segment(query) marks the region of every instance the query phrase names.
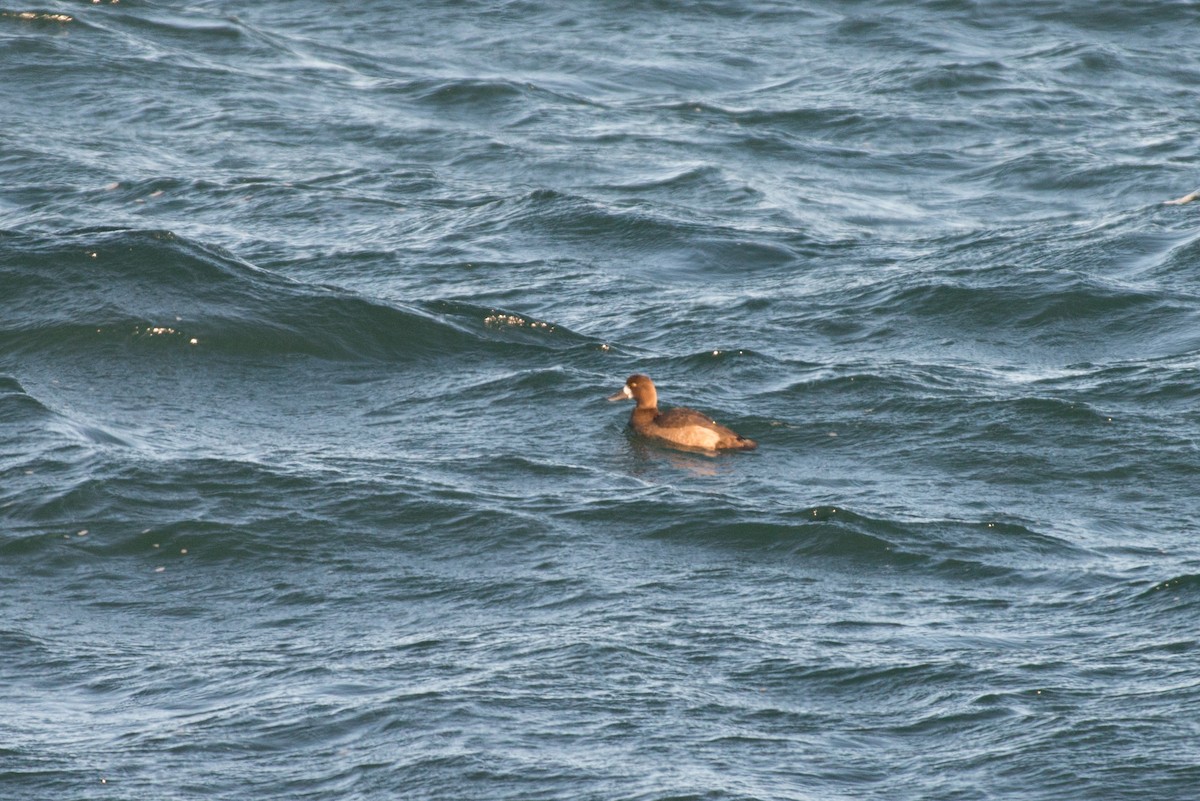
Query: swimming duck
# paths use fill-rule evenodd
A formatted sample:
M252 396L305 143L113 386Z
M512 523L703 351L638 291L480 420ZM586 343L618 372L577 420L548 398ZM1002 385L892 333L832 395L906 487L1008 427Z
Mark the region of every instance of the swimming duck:
M636 400L636 406L630 418L630 425L638 434L657 439L678 447L707 450L754 449L758 444L717 423L702 413L688 408L678 407L660 413L657 404L657 390L648 375L636 374L629 377L621 390L608 398L609 401Z

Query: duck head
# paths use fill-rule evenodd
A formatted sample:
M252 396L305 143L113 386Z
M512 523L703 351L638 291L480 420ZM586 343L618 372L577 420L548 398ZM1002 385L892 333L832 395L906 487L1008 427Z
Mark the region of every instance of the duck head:
M657 394L655 386L648 376L641 374L636 374L629 377L620 391L608 397L608 401L635 400L638 408L657 408Z

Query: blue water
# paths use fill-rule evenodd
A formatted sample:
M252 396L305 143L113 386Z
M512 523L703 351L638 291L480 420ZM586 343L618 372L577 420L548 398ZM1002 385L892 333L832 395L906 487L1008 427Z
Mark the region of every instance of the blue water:
M1200 187L1196 2L616 2L191 2L46 2L0 7L0 718L0 799L428 799L1195 800L1200 775L1200 203L1168 204ZM635 371L655 378L663 405L692 405L761 444L756 452L715 456L665 449L626 430L629 407L604 402Z

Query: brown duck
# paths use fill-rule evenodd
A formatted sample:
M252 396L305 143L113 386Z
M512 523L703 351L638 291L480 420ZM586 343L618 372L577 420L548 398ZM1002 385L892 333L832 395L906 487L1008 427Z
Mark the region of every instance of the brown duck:
M656 388L648 376L637 374L628 378L622 390L609 397L609 402L630 399L637 401L630 419L630 426L640 435L657 439L678 447L707 450L754 449L758 444L717 423L704 414L688 408L678 407L662 412L658 409Z

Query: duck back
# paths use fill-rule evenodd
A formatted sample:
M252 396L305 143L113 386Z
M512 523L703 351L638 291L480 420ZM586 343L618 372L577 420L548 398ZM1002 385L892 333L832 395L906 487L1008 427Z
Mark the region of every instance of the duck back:
M683 407L677 407L664 411L653 409L635 409L631 419L631 424L635 431L643 435L663 440L679 446L709 450L738 449L751 450L758 444L717 423L707 416L695 410Z

